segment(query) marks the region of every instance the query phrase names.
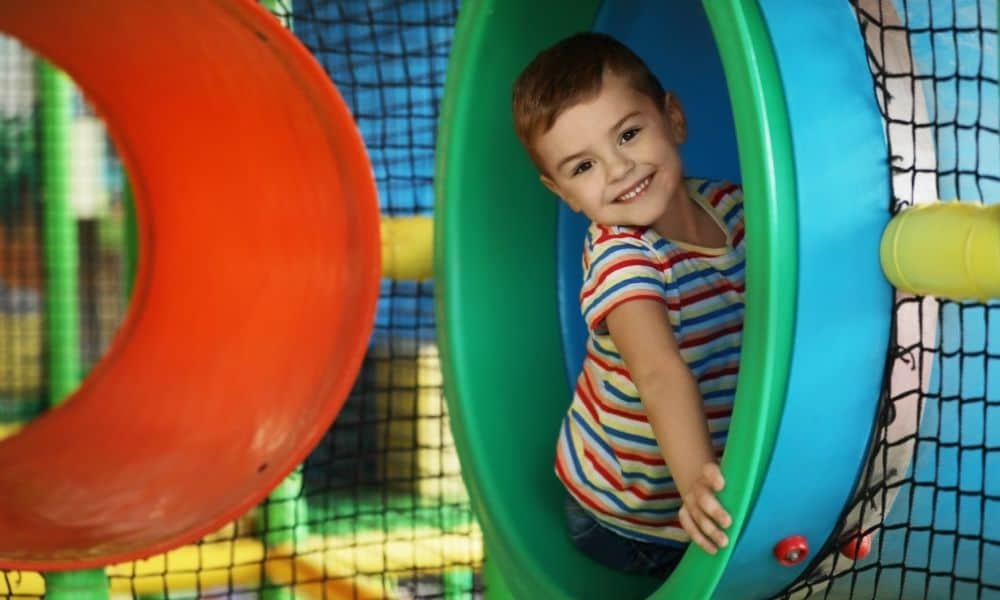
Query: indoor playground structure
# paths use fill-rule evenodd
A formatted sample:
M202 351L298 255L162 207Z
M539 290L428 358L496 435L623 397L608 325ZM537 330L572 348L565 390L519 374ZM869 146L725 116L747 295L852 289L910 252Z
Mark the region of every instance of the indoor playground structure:
M141 597L390 598L416 593L467 597L483 554L447 433L429 297L430 219L411 196L431 187L389 165L392 190L379 189L387 178L371 171L390 143L360 137L395 116L411 126L431 99L399 108L370 106L363 124L356 89L338 93L318 59L335 65L344 52L311 53L290 33L291 7L271 4L280 21L251 1L198 4L55 3L0 7L0 29L71 74L84 93L76 94L67 78L48 65L38 69L5 37L4 76L4 141L3 336L5 416L24 419L40 399L67 403L42 415L2 443L4 469L0 519L0 597ZM113 180L115 168L102 150L80 144L98 140L91 112L103 118L124 164L137 218L133 241L126 214L116 234L112 218L83 212L77 171ZM106 247L115 245L133 296L117 334L93 316L122 298L91 297L108 270ZM301 37L351 37L355 54L391 42L341 24L336 27L296 14ZM430 63L448 50L434 46L429 22L423 71L442 80ZM372 70L352 55L355 70L333 75L362 85ZM394 6L360 24L393 23L411 8ZM114 338L100 362L85 342L93 338ZM133 203L121 202L103 211L131 211Z
M1000 291L1000 213L987 203L1000 201L996 2L709 0L702 2L481 2L463 5L456 31L438 146L436 273L445 388L464 475L484 533L488 557L487 590L507 589L515 598L754 598L807 596L913 598L1000 597L1000 332L996 300ZM713 556L692 548L666 582L612 573L573 550L567 535L537 535L563 529L561 486L551 472L554 441L583 355L583 323L579 314L580 250L585 223L561 208L540 184L507 119L491 117L509 111L511 81L536 52L573 32L590 29L611 33L635 49L686 106L690 139L682 149L687 174L742 181L746 194L746 316L737 395L722 467L728 485L721 499L734 518L730 546Z
M996 0L547 0L281 0L32 1L0 5L0 376L0 598L524 598L1000 598L1000 109ZM682 147L688 174L740 181L745 189L747 265L746 316L737 395L723 464L733 543L713 557L692 548L666 582L611 572L574 551L564 531L561 487L551 470L556 436L585 348L578 302L583 221L547 193L513 134L510 83L536 52L575 30L610 32L633 48L683 101L692 138Z

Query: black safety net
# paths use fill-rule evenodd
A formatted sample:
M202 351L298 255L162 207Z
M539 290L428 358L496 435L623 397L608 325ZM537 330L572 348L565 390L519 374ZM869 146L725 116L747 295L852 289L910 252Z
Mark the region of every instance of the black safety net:
M803 574L780 598L1000 598L1000 302L959 302L896 292L893 324L869 456L860 474L857 488L832 536ZM850 0L859 24L859 43L865 43L873 82L873 97L883 117L888 148L887 165L893 188L885 206L892 215L916 205L940 200L990 204L1000 202L1000 140L998 136L997 5L993 0Z

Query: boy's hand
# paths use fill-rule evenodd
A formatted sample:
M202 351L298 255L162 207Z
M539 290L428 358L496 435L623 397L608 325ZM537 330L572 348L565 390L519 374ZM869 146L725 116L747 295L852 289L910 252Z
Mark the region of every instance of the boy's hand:
M680 524L696 544L713 556L719 548L724 547L728 544L728 538L723 530L732 524L732 519L716 498L716 493L722 491L725 483L718 465L714 463L708 463L703 466L701 474L695 481L689 491L683 498L683 504L679 512Z

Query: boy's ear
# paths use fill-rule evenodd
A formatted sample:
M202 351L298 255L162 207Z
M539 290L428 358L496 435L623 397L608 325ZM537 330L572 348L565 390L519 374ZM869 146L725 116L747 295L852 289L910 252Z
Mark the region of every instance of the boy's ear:
M574 212L580 212L579 208L572 200L562 193L561 189L557 183L545 174L541 174L540 179L547 189L564 201Z
M671 92L666 92L664 96L664 109L671 135L677 145L686 141L687 135L687 124L682 105L675 95Z

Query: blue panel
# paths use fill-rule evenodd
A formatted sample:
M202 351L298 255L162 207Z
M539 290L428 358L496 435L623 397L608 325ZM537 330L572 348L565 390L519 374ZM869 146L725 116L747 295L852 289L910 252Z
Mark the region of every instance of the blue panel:
M854 589L880 592L877 597L897 597L901 589L903 598L1000 598L1000 594L979 588L977 584L945 577L925 578L927 568L934 572L951 574L1000 589L1000 548L995 541L1000 539L1000 402L1000 304L981 305L946 303L940 310L939 339L941 354L934 362L934 369L928 389L931 394L922 417L915 461L878 537L872 541L880 549L856 565L860 572L854 580ZM882 565L904 565L912 569L905 576L901 569L864 570L877 560ZM835 598L847 592L850 580L835 581L830 590Z
M367 148L377 186L381 211L392 215L431 214L434 199L432 184L438 113L454 26L455 0L410 0L402 2L353 2L321 3L304 0L292 0L293 13L309 16L292 22L294 32L320 62L335 84L354 116Z
M794 567L782 567L772 555L773 546L789 535L805 535L813 552L826 541L854 487L870 435L879 394L890 323L892 293L879 268L879 238L887 220L890 195L883 131L858 25L849 2L805 2L786 0L758 0L775 49L788 109L796 175L800 255L793 351L786 403L767 476L717 591L717 598L769 598L802 572L808 560Z
M880 549L856 565L862 571L876 560L881 564L904 565L913 569L906 576L900 568L863 571L853 579L854 589L879 592L878 597L929 598L996 598L1000 596L969 582L955 581L950 577L925 578L926 569L1000 588L1000 546L982 540L1000 540L1000 444L1000 406L970 398L1000 398L1000 359L962 356L957 347L968 353L984 347L987 337L995 348L1000 346L1000 319L986 317L986 307L966 307L960 321L958 305L950 304L944 307L941 324L943 351L956 353L942 359L928 389L950 399L927 402L919 433L920 441L910 477L922 485L903 484L882 531L872 542ZM835 581L830 589L834 598L846 592L852 581Z
M905 484L884 524L889 529L882 533L880 562L947 573L979 580L983 584L1000 588L1000 570L986 565L1000 565L1000 546L975 539L1000 540L1000 387L1000 304L986 306L945 304L940 312L939 341L942 354L935 363L929 391L948 400L927 402L921 425L916 458L909 476L926 485ZM937 126L937 156L939 195L945 199L956 197L966 201L1000 202L1000 135L997 130L1000 101L997 84L997 55L996 34L980 39L975 25L979 20L986 25L997 22L997 3L992 0L957 0L952 4L909 3L903 6L910 28L927 27L932 21L937 27L967 26L969 31L947 36L920 33L910 35L911 50L919 72L939 77L922 81L930 119ZM879 590L902 590L902 597L998 597L965 581L952 584L951 578L924 578L916 570L904 578L898 569L880 572ZM978 123L984 128L975 135L956 134L954 123ZM856 586L874 590L874 569L859 576ZM981 67L988 81L962 80L947 77L955 72L975 77ZM933 538L928 531L909 531L899 525L934 528ZM858 566L863 569L877 557L875 552ZM956 485L964 494L937 488ZM970 537L962 540L949 530Z
M584 237L589 224L588 220L580 214L572 212L564 203L560 202L557 224L557 285L559 316L564 349L563 353L570 389L575 389L575 384L581 370L586 348L587 330L580 310L579 295L582 284L582 267L581 256Z
M908 35L911 49L918 73L936 75L921 81L930 121L935 124L939 198L995 202L1000 201L1000 117L1000 95L998 87L997 37L995 33L983 35L978 28L997 24L998 8L996 0L953 0L949 2L929 3L896 1L897 13L905 14L908 27L919 30ZM952 27L960 28L953 34L930 33L933 27L943 31Z
M434 197L432 185L438 109L442 96L447 60L453 33L455 2L451 0L428 0L387 3L316 3L293 0L292 13L305 16L293 22L293 30L327 71L355 118L369 154L382 212L392 216L432 214ZM394 353L416 352L412 340L429 341L436 340L432 284L383 280L371 346L395 345Z
M986 565L1000 565L1000 546L975 539L959 539L951 532L991 541L1000 540L1000 387L1000 303L986 306L945 304L940 311L939 341L942 354L935 363L929 391L948 399L926 403L912 475L916 482L934 482L930 485L904 486L885 522L887 527L907 523L911 526L931 526L938 534L892 529L883 533L881 562L902 564L977 579L983 584L1000 588L1000 570ZM997 131L1000 96L996 82L998 73L997 35L980 38L975 28L950 36L910 35L911 48L919 72L939 77L923 81L930 119L938 127L937 156L939 195L946 199L956 197L966 201L1000 202L1000 135ZM954 5L907 4L907 21L912 28L926 27L932 20L936 26L968 26L980 20L986 26L997 21L997 2L990 0L955 0ZM950 578L923 579L914 573L902 580L898 571L881 573L880 587L894 584L903 590L903 596L937 597L1000 597L960 581L952 592ZM981 124L981 131L957 133L953 122ZM975 77L981 67L987 81L961 80L947 77L955 72ZM955 485L965 494L935 488Z
M608 0L602 6L593 29L613 36L626 44L646 62L667 90L675 92L685 110L688 121L689 140L681 149L686 172L690 176L740 181L735 135L723 70L706 17L699 1L665 2L658 0ZM558 240L558 293L567 372L572 386L577 378L585 352L586 330L580 312L578 297L582 280L581 251L587 220L560 205Z

